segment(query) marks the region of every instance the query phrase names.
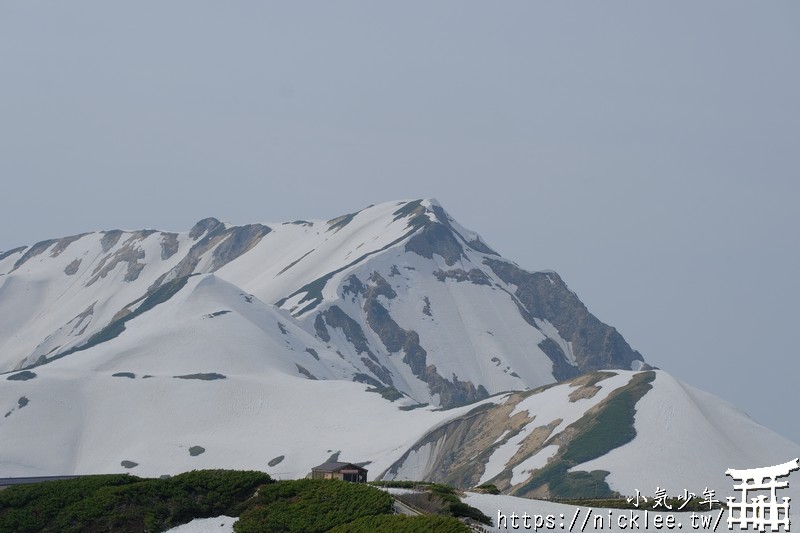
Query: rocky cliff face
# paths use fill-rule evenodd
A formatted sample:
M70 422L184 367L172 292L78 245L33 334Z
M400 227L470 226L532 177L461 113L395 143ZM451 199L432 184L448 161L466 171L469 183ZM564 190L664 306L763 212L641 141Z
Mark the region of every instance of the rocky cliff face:
M644 361L615 330L596 319L555 273L527 272L499 256L475 234L463 228L434 200L387 203L330 220L229 226L213 218L203 219L186 233L112 230L50 240L6 252L0 258L0 327L1 368L6 371L33 368L115 338L108 333L140 315L156 291L188 276L212 273L240 288L243 294L288 312L285 320L296 324L344 361L350 370L342 377L392 389L410 401L448 407L471 403L503 390L532 388L594 370L640 368ZM302 375L315 375L304 364Z

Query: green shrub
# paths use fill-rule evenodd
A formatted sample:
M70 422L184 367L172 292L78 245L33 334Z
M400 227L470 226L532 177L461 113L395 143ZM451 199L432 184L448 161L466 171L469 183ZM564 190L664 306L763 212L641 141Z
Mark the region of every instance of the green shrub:
M496 485L487 483L479 486L475 488L476 492L489 494L496 495L500 494L500 492Z
M30 532L37 531L127 531L162 530L200 518L218 516L222 514L237 516L245 503L260 485L272 482L268 475L258 472L209 470L188 472L166 479L145 479L126 475L92 476L10 488L0 492L0 531Z
M63 509L78 502L104 487L120 486L135 483L139 478L122 474L117 475L90 476L67 480L58 480L29 485L12 486L0 492L0 531L11 531L22 533L44 531L48 525L52 523Z
M391 513L392 499L389 494L368 485L349 483L337 480L307 480L282 481L263 487L248 509L242 512L239 521L235 523L234 530L239 533L283 531L290 532L322 532L364 516Z

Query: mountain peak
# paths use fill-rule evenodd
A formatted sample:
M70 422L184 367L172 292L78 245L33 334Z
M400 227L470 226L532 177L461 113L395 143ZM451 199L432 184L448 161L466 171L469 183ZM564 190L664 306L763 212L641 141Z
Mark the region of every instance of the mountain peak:
M0 327L0 369L9 370L41 366L97 346L114 346L117 341L106 334L125 323L140 324L141 302L153 302L156 295L170 295L189 276L213 273L248 296L276 309L346 362L337 376L394 388L415 401L449 407L479 399L498 391L538 386L589 370L611 368L629 369L643 360L617 333L591 315L555 274L530 274L500 257L473 232L460 225L434 197L381 203L322 222L230 225L210 216L199 221L186 233L113 230L42 242L0 262L0 315L16 317ZM298 362L309 375L327 376L332 370ZM37 292L25 313L18 313L15 302L27 299L32 286ZM443 330L454 339L446 341L437 338ZM36 306L47 304L46 313Z

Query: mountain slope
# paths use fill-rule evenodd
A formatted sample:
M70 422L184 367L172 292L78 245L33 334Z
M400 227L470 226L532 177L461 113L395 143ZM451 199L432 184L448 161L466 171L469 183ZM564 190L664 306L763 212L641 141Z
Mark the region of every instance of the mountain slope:
M0 369L6 371L36 367L106 340L119 327L170 294L188 275L213 273L257 300L286 311L284 322L295 324L350 364L350 373L336 377L395 389L419 402L449 407L469 403L503 390L532 388L598 368L640 368L644 363L615 330L595 319L555 273L528 273L498 256L477 235L459 226L435 201L417 200L383 204L327 221L301 221L231 227L211 218L199 222L187 233L105 231L48 241L0 255Z
M468 488L491 482L505 493L536 498L597 498L613 494L632 495L638 490L649 495L659 486L672 495L683 494L684 488L699 495L709 486L733 495L731 479L724 474L728 468L749 468L780 464L800 455L800 447L757 423L729 403L686 385L661 370L640 372L623 371L591 373L561 384L531 391L506 394L434 429L414 444L384 475L389 479L426 479ZM796 487L786 494L800 494Z
M759 426L732 406L651 369L616 330L595 318L555 272L528 272L495 253L480 237L460 226L433 200L384 203L330 220L232 226L206 218L185 233L113 230L51 240L0 254L0 476L130 471L145 476L216 467L258 469L277 477L302 477L313 466L341 453L341 460L369 462L370 477L429 479L467 487L489 482L509 493L530 496L589 495L665 486L671 491L724 481L724 470L780 463L800 455L800 448Z

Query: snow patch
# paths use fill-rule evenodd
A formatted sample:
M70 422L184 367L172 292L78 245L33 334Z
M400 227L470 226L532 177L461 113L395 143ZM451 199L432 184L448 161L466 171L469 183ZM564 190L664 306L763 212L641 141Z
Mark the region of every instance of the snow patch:
M568 363L573 366L577 366L577 362L573 352L572 343L563 339L555 326L546 319L533 318L537 327L549 338L555 342L560 347L566 358Z
M239 519L236 517L230 517L222 515L217 517L209 518L203 518L195 519L186 524L169 529L166 533L234 533L233 525Z
M543 447L540 451L526 459L512 469L511 485L516 485L527 480L532 472L545 466L550 458L554 456L560 448L556 444Z

